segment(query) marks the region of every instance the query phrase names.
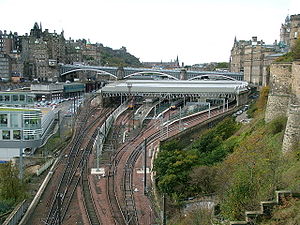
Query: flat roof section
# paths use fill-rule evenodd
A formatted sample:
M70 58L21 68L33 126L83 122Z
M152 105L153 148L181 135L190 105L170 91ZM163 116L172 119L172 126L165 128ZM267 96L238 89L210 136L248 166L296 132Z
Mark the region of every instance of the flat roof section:
M126 95L134 95L147 94L158 95L162 94L175 95L181 94L182 95L189 95L210 96L214 97L220 94L235 95L249 90L247 82L242 81L220 80L222 81L200 80L194 80L190 81L182 80L170 80L166 81L148 80L129 80L127 81L119 81L111 83L105 86L99 91L103 96Z

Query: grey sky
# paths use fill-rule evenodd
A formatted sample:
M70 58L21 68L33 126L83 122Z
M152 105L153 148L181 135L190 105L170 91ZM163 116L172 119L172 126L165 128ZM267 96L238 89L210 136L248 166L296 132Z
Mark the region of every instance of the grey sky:
M249 39L253 36L258 36L259 40L263 39L267 43L273 43L275 39L279 39L280 26L287 14L300 14L300 0L294 0L217 0L94 0L53 0L49 1L41 0L0 0L0 30L17 31L20 35L29 32L35 22L42 22L43 29L47 28L51 31L61 32L64 28L66 38L71 37L75 39L81 38L90 39L92 43L98 42L116 49L126 45L128 51L138 57L143 61L168 61L179 56L179 60L189 64L216 61L228 61L235 35L239 39Z

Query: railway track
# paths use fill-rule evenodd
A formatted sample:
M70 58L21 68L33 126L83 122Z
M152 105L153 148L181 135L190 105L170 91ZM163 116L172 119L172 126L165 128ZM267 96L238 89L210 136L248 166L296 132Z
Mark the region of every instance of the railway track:
M138 220L138 216L134 198L133 182L133 178L134 166L136 162L142 151L142 147L140 144L138 147L133 150L126 162L124 170L123 181L123 188L124 194L125 208L127 224L130 225L139 224Z
M87 174L88 173L88 169L87 164L86 164L83 171L83 175L81 184L82 186L82 190L83 200L87 216L90 224L93 225L101 225L101 220L98 215L96 208L95 202L93 196L91 192L91 189Z
M114 157L113 157L107 180L107 195L109 199L111 209L115 224L123 225L124 224L133 225L142 224L142 221L139 221L139 216L134 197L133 183L134 169L137 160L143 151L143 141L145 137L149 145L161 139L164 139L179 132L179 124L182 122L191 126L199 121L203 121L209 117L208 112L204 112L197 115L188 117L169 124L166 132L163 128L163 124L158 121L151 123L147 128L142 131L128 143L123 144L115 153ZM210 117L213 117L222 113L222 110L216 107L210 111ZM123 176L121 185L120 182L119 176ZM161 130L156 128L161 125ZM124 119L120 118L121 122Z
M93 131L93 137L97 133L94 131L99 124L104 122L103 114L106 115L112 110L106 109L101 111L101 115L89 122L87 122L91 115L94 110L90 110L90 108L86 107L78 118L79 123L79 127L76 129L69 155L67 156L66 160L66 164L58 186L57 187L46 221L46 224L61 224L64 219L66 215L73 196L77 186L78 186L82 177L87 160L91 150L91 147L85 148L82 143L89 132ZM88 211L92 211L90 206ZM87 197L88 196L86 193L85 197Z
M132 225L143 224L140 223L135 202L134 195L133 184L134 168L137 160L140 156L143 151L144 146L143 145L143 140L140 140L138 145L134 149L129 156L127 160L124 169L123 182L124 190L123 188L124 194L125 210L126 220L127 224ZM153 129L158 125L154 123L147 129L143 131L139 137L143 137L143 133L154 131L147 138L147 143L150 144L155 142L167 135L165 134L161 134L160 130ZM208 116L208 112L206 113L200 114L196 116L192 116L184 119L183 122L188 122L190 123L201 120L205 120ZM178 132L178 125L180 122L179 120L171 125L169 132L171 133L177 130ZM219 114L223 111L217 108L211 111L211 117Z
M120 161L124 153L123 149L124 149L126 145L123 145L114 155L111 160L111 165L109 169L106 186L107 194L108 199L113 219L115 224L120 225L126 224L126 218L119 201L117 197L117 192L116 188L120 186L115 184L117 183L115 179L115 178L117 174L117 168ZM124 123L124 121L128 121L129 119L128 112L125 112L117 118L114 127L120 128Z

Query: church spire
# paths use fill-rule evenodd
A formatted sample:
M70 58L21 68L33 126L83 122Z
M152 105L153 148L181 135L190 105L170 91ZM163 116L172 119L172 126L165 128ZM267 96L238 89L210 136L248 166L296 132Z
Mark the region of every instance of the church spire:
M177 54L176 63L177 65L175 66L179 67L180 66L179 63L179 59Z

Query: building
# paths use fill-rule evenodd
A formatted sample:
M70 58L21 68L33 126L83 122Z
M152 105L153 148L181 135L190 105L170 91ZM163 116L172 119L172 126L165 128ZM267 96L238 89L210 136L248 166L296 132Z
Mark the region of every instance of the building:
M9 55L2 53L0 53L0 80L3 81L9 81L11 76L11 59Z
M31 84L31 86L30 88L32 93L36 95L37 100L42 100L43 98L46 100L50 100L50 101L54 99L59 99L63 97L64 85L64 84L56 84L49 83L51 84Z
M80 63L86 65L101 65L101 46L104 47L100 44L92 44L87 41L84 39L80 39L75 41L71 39L69 39L66 43L66 62L67 64Z
M15 53L19 53L21 51L20 40L20 39L17 33L16 32L14 33L10 32L9 35L5 29L3 33L0 29L0 52L7 54Z
M266 45L263 40L258 41L257 37L255 35L251 40L247 41L243 40L239 41L235 38L233 47L231 51L230 66L230 72L244 72L244 80L254 85L261 86L268 85L269 77L269 67L274 60L279 56L284 54L287 50L276 42L275 40L274 44Z
M34 101L34 96L28 93L6 92L0 92L0 160L9 160L16 156L20 156L20 148L22 152L33 152L37 147L41 145L43 132L42 125L42 112L38 109L28 108L31 106L32 108Z
M164 61L158 62L145 62L141 63L147 68L151 68L164 69L173 69L180 68L180 66L178 56L177 57L174 61L172 60L169 62L162 62Z
M54 83L56 84L50 83L52 84L32 84L30 90L31 88L31 93L32 93L36 96L37 100L42 100L43 97L46 101L50 101L56 99L60 99L64 97L68 98L70 97L77 96L81 96L85 91L85 84L81 83Z
M42 30L42 26L35 23L33 28L30 32L30 35L26 34L20 37L22 49L21 54L21 58L24 64L24 75L27 79L32 80L36 79L40 81L56 81L58 78L58 72L57 67L59 63L65 63L65 44L64 33L62 30L61 34L57 34L56 32L50 33L48 29L44 31Z
M43 112L39 109L35 109L34 106L35 95L27 92L0 92L0 160L10 160L14 157L20 156L20 152L27 154L31 154L46 141L48 136L53 130L58 113L57 109Z
M276 40L273 44L265 44L263 40L258 40L255 36L250 40L239 40L239 41L235 38L233 47L231 51L230 64L230 72L244 72L244 79L248 82L254 85L259 86L264 86L269 84L270 74L270 67L271 63L275 61L277 57L281 56L291 50L296 40L299 36L300 32L300 14L296 15L287 16L284 23L281 25L280 34L280 40L279 44Z
M296 15L287 16L284 23L281 25L280 34L280 42L285 45L289 47L290 50L294 45L296 40L300 35L300 14L298 14Z

